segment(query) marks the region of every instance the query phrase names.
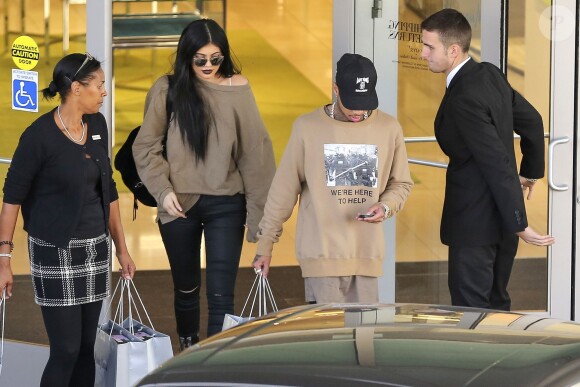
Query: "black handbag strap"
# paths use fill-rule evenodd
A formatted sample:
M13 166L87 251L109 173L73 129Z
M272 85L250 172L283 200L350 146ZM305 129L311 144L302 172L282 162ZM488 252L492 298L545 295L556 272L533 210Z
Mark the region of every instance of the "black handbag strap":
M173 84L173 75L167 75L168 82L168 86L166 98L166 125L162 142L162 146L163 148L162 153L163 157L167 160L167 148L166 146L169 127L172 119L173 107L171 95L171 88ZM138 199L134 194L133 213L133 222L136 218L138 207Z

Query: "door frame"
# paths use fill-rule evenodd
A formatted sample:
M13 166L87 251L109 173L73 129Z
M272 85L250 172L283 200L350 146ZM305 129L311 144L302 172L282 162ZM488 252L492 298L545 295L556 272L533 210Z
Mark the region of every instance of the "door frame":
M548 274L549 282L548 308L551 316L567 319L577 319L576 311L580 310L579 298L577 294L580 286L577 266L575 262L578 239L576 232L578 221L576 214L577 209L576 198L578 179L578 165L574 168L577 150L576 137L577 130L578 76L577 72L578 58L576 43L578 37L577 30L578 1L573 0L558 0L552 7L551 46L550 129L550 149L548 157L549 207L549 232L556 238L556 242L550 249ZM568 138L567 142L557 143Z

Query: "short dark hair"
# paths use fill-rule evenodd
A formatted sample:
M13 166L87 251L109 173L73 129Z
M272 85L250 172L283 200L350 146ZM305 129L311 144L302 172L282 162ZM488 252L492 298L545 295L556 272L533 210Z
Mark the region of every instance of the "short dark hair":
M468 52L471 40L471 27L465 16L455 9L446 8L433 14L424 20L421 24L422 30L439 33L441 41L446 48L454 44L458 44L464 52Z

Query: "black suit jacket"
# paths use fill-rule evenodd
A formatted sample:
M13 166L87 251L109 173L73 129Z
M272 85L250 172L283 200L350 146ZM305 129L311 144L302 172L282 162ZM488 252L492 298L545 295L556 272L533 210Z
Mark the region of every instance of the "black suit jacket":
M522 137L520 145L523 156L519 173L526 178L542 178L544 173L544 148L542 117L521 95L511 88L504 75L498 68L488 63L478 63L470 58L453 78L440 105L435 121L435 135L442 150L449 158L446 180L445 198L441 224L441 241L448 246L480 246L500 242L502 234L523 231L528 225L521 186L519 180L514 149L514 131Z

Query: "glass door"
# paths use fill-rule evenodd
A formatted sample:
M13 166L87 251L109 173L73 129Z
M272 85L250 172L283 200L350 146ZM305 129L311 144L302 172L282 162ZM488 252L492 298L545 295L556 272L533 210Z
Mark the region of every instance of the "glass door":
M437 110L445 92L445 74L433 74L421 56L422 44L420 22L442 8L455 8L464 14L472 26L472 40L469 54L475 61L481 61L484 50L482 32L483 9L481 1L436 1L400 0L397 7L384 10L389 14L387 29L388 36L397 37L389 42L397 50L388 63L397 73L397 83L392 82L385 85L391 91L396 86L396 93L391 92L386 95L396 95L396 115L404 129L415 187L405 209L398 215L396 223L396 301L450 304L451 302L447 284L447 264L448 248L440 242L439 232L444 196L446 167L448 160L435 141L433 123ZM491 37L497 41L487 49L494 52L487 60L499 65L499 35ZM499 14L501 10L499 2L495 11ZM517 304L514 299L514 308L520 308ZM512 289L512 297L517 298Z
M551 248L542 248L520 243L509 286L513 310L547 312L557 317L570 318L572 301L572 210L576 207L570 189L564 191L563 186L571 186L573 148L561 138L573 138L573 106L566 112L554 104L557 99L566 105L575 101L573 83L575 58L555 61L555 55L574 55L575 48L563 38L554 39L555 30L570 26L554 26L551 2L515 0L509 2L497 0L403 0L386 2L335 0L334 61L345 52L355 52L372 58L379 72L379 101L381 109L396 116L403 127L415 186L403 211L385 225L385 236L391 255L386 261L381 300L386 301L450 304L447 282L447 247L440 242L439 230L444 194L447 159L434 140L433 121L445 90L445 75L431 73L421 56L422 45L420 24L423 19L442 8L455 8L464 14L471 24L473 33L470 55L474 60L492 62L507 74L509 82L536 107L543 117L546 141L546 177L538 182L531 200L526 200L526 209L530 225L540 233L550 233L557 238L557 245ZM513 143L519 158L519 140L516 136ZM558 251L558 259L551 259L553 251ZM567 85L563 80L562 74L568 76ZM569 9L573 10L575 2L570 2ZM552 219L567 219L563 223ZM563 100L568 94L569 102Z

